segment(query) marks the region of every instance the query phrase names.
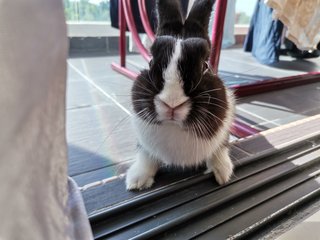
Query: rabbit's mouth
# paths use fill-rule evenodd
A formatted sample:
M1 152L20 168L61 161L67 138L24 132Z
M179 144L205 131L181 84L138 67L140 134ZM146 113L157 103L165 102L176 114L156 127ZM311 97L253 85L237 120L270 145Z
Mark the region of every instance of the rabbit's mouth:
M159 98L161 97L156 97L154 101L155 109L155 110L157 114L157 119L161 122L176 123L180 125L185 121L188 115L191 108L191 104L188 98L183 101L175 104L171 104L163 100Z

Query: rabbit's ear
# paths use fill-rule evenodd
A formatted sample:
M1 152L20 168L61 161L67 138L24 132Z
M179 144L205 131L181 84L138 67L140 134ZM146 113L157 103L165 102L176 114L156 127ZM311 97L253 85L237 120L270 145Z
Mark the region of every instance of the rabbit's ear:
M208 29L209 21L212 10L213 5L215 1L216 0L195 0L195 1L189 14L185 22L184 29L184 38L195 37L200 37L209 40L208 33Z
M180 0L157 0L157 9L158 21L157 34L158 36L167 35L176 36L180 36L182 31L184 19L183 20L183 15L181 9Z

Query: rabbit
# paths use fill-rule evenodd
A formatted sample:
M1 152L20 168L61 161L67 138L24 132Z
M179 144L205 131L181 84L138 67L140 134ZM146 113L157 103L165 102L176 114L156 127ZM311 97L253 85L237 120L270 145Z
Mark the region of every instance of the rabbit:
M187 18L184 19L180 9L179 0L158 0L156 4L158 17L158 26L155 40L151 48L152 59L148 70L143 70L134 83L132 89L133 123L138 139L138 147L136 159L126 173L126 190L139 190L146 189L152 186L154 182L154 177L160 165L178 166L183 167L196 166L205 161L209 171L213 171L216 181L220 184L224 184L229 181L233 173L233 164L229 156L229 134L234 117L235 100L233 94L212 71L208 63L210 48L210 40L208 36L208 23L214 1L208 0L196 0Z

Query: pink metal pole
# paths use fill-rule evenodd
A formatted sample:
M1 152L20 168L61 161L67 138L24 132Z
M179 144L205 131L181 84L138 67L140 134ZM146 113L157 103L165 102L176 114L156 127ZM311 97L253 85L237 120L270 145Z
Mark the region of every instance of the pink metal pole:
M143 26L147 34L147 35L152 42L155 40L155 35L150 25L150 24L147 13L146 8L146 0L138 0L138 3L140 15Z
M234 85L230 87L235 90L235 93L237 97L242 97L273 91L287 88L302 85L318 82L320 82L320 72L311 72L309 73L300 75L292 76L281 78L276 79L264 80L255 83L244 85Z
M236 136L240 138L247 137L251 135L259 133L259 131L258 130L253 128L246 124L242 123L237 120L235 120L233 124L233 126L231 130L231 133Z
M215 74L219 73L218 72L218 68L220 56L222 41L223 36L224 22L226 13L227 3L228 0L217 0L216 3L214 15L214 19L212 33L212 43L210 57L210 63L212 67Z
M132 34L133 39L141 55L149 62L151 59L150 55L146 48L143 45L138 34L134 19L132 13L131 3L130 0L122 0L123 4L124 10L125 15L128 26L129 29Z
M125 76L132 80L136 80L136 78L137 78L139 74L131 70L116 63L112 63L111 65L112 69Z
M138 74L126 68L126 21L125 17L123 4L122 0L118 0L119 2L119 28L120 32L119 43L120 61L120 65L116 63L112 63L111 65L112 69L120 73L133 80L137 79Z

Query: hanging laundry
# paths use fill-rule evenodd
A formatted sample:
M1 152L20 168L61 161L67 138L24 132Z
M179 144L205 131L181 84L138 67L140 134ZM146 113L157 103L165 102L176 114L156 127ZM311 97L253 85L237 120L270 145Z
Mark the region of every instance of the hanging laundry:
M244 50L248 52L252 52L252 54L260 63L267 64L271 64L275 63L279 61L279 52L281 45L281 40L283 25L279 20L274 20L272 17L272 9L265 5L263 0L258 0L253 15L251 19L249 31L246 37L244 45Z
M284 25L288 28L287 34L287 38L294 42L297 47L301 50L311 50L316 49L318 44L320 41L320 0L265 0L265 3L273 9L273 17L282 21Z

